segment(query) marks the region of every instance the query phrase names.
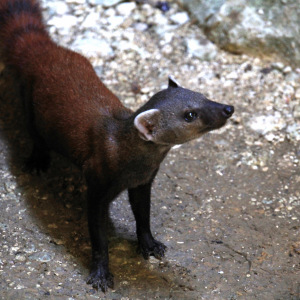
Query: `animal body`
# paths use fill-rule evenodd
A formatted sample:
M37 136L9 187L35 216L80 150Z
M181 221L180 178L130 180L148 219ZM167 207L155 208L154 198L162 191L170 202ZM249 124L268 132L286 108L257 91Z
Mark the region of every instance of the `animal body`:
M150 227L150 201L151 185L158 171L160 164L172 146L184 143L198 137L211 130L219 128L224 125L234 112L233 106L220 104L209 100L202 94L182 88L170 78L168 88L157 93L148 102L135 112L125 108L116 96L101 82L88 60L79 54L59 46L51 40L43 24L39 3L34 0L0 0L0 40L6 65L15 70L22 87L22 95L28 120L28 128L33 140L33 149L27 163L28 170L46 171L50 161L49 151L53 150L67 157L83 171L87 185L88 223L92 249L92 265L88 283L104 291L113 286L113 277L109 270L108 243L106 229L110 202L122 191L127 189L131 206L135 217L138 242L141 253L146 259L151 255L160 258L164 256L166 249L164 244L154 239Z

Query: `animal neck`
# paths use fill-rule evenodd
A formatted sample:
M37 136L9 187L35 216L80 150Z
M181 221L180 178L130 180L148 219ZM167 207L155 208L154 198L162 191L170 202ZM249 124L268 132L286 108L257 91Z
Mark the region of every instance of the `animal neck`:
M145 153L145 154L153 156L158 155L165 153L165 156L172 146L167 144L158 144L154 142L145 140L141 135L137 128L135 127L134 123L134 119L137 114L133 114L130 118L121 121L119 127L117 136L119 141L122 141L126 147L133 149L136 154L137 155Z

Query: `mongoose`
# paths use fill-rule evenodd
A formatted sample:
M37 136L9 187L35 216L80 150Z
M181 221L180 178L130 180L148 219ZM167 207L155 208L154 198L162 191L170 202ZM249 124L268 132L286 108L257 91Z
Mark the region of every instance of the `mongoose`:
M82 170L87 184L88 223L92 249L92 265L88 283L104 291L113 286L113 277L109 270L108 243L106 230L109 204L121 191L128 189L129 199L136 221L136 229L139 247L143 256L147 258L152 255L159 259L164 256L166 249L164 244L154 239L150 227L150 199L151 185L158 171L160 164L172 146L187 142L224 125L234 112L234 106L220 104L209 100L201 94L181 87L170 77L168 88L157 93L144 105L135 112L125 108L118 98L100 81L89 61L81 55L60 46L52 41L44 26L40 6L37 0L0 0L0 42L2 46L5 64L14 70L21 84L22 96L28 121L28 129L33 139L33 149L27 163L27 170L46 171L50 161L49 151L53 150L67 157Z

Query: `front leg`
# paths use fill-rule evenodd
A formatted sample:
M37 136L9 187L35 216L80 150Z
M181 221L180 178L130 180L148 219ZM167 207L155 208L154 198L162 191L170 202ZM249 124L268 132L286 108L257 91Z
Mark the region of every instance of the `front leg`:
M136 229L138 240L139 245L139 249L145 259L148 259L150 255L160 259L165 256L164 255L167 247L162 243L154 239L151 232L150 225L150 220L151 190L152 180L148 183L128 190L131 207L135 217L136 223Z
M108 189L104 186L100 186L100 182L91 182L87 181L88 187L87 195L88 197L88 223L92 249L92 265L90 275L87 282L97 289L101 288L102 292L106 292L108 287L113 288L113 275L109 271L108 241L107 236L107 225L109 210L109 204L112 199L108 195Z

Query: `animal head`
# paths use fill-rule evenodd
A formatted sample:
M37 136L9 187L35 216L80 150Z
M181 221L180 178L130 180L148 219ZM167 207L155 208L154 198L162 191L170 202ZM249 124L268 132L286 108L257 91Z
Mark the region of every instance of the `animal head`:
M168 88L157 93L142 107L135 114L134 124L138 131L141 138L147 141L151 141L158 144L170 145L181 144L201 136L205 133L218 128L222 127L235 111L233 106L221 104L207 99L204 95L181 87L171 78L169 78L169 84Z

